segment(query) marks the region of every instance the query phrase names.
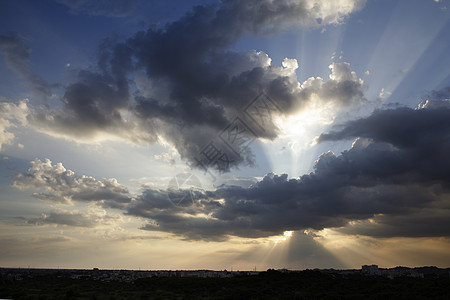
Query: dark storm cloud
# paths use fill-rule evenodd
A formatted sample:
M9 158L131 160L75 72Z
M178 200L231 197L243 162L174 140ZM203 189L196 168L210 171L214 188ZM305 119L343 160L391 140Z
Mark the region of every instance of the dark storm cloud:
M36 91L45 96L51 96L51 88L56 86L48 83L41 77L33 72L29 64L31 49L25 45L23 38L16 32L7 32L9 33L0 34L0 52L4 57L6 63L11 70L12 70L29 83Z
M241 112L247 103L253 100L261 91L266 90L268 96L275 100L283 112L288 113L297 108L306 97L301 97L297 79L294 72L295 68L290 69L272 66L269 58L265 53L259 52L237 53L224 50L245 35L275 32L290 26L308 26L317 25L313 10L308 9L306 1L223 1L220 6L198 6L191 13L161 29L151 29L145 32L141 32L127 42L135 51L138 62L145 70L149 78L165 80L171 91L168 102L160 105L161 99L138 99L138 109L140 117L147 118L154 116L172 125L177 123L175 130L171 129L163 133L175 146L183 157L190 159L199 153L199 148L209 142L213 137L212 133L206 134L199 126L218 131L224 128L230 120L229 116ZM277 129L273 122L268 122L263 130L254 129L260 138L276 138ZM201 131L203 140L193 139Z
M376 142L387 142L397 147L404 148L416 146L422 146L424 151L440 151L433 146L433 142L442 142L445 137L447 137L450 130L450 101L427 101L424 105L424 109L399 108L394 110L381 110L375 111L372 115L367 118L355 120L343 125L343 129L320 135L319 142L347 139L358 137L373 139Z
M449 236L450 220L450 214L448 202L442 207L437 209L431 208L419 210L412 210L406 214L378 215L371 219L371 221L360 221L352 223L338 230L340 232L347 234L354 234L385 238L386 237L434 237Z
M45 131L56 131L61 134L74 136L81 139L86 138L94 138L101 133L122 136L128 136L128 139L138 142L144 137L150 142L155 142L149 135L151 129L141 133L134 131L138 124L132 121L126 122L123 115L127 115L130 105L128 73L133 70L132 57L132 51L124 45L118 45L113 39L106 39L100 47L100 52L96 70L80 70L77 75L77 81L67 86L63 98L64 108L58 111L36 110L27 117L29 122Z
M287 175L267 174L264 179L248 188L227 186L199 195L196 202L188 208L173 207L168 210L157 210L153 203L157 198L152 196L145 198L146 214L139 213L142 199L138 199L129 213L153 220L142 229L167 231L193 239L223 239L230 235L249 237L267 236L281 233L286 230L317 229L346 226L352 221L374 219L375 223L365 223L359 227L346 227L348 231L377 236L446 236L450 234L447 224L450 195L450 158L450 109L446 100L437 106L427 103L420 109L399 108L394 110L377 111L368 117L347 123L340 131L322 135L320 140L358 137L351 149L343 152L337 156L330 152L322 154L316 162L313 172L296 179L288 179ZM206 207L200 203L205 201L210 205Z
M250 51L243 53L228 51L229 47L245 36L271 34L287 28L324 26L341 22L345 16L362 6L363 1L351 0L341 6L327 5L320 1L255 1L241 1L227 0L215 4L198 6L178 20L161 27L154 26L123 41L106 40L100 47L98 64L91 71L79 71L78 81L68 86L64 96L65 105L61 111L37 111L29 117L29 122L44 131L81 138L92 138L105 133L140 142L155 142L160 137L172 144L184 159L193 162L198 152L238 115L247 123L253 123L241 110L264 90L279 108L273 114L291 114L312 99L311 95L318 95L319 101L336 103L337 108L362 100L363 83L345 63L331 64L332 74L327 82L320 78L310 78L302 89L295 75L296 60L285 60L282 67L273 66L268 55L262 52ZM279 132L271 118L261 127L249 125L258 138L275 139ZM137 75L145 77L134 94L130 95L129 81ZM234 163L252 163L252 152L244 151Z
M436 90L431 92L428 99L433 100L450 99L450 87L446 87L440 90Z
M128 90L128 84L120 85L120 79L115 79L108 75L100 74L87 71L81 71L78 75L78 82L67 87L64 97L65 107L64 111L54 114L46 114L46 111L36 111L28 117L28 121L32 124L49 127L56 126L60 131L70 135L79 137L88 136L86 137L95 136L100 131L107 132L116 130L121 128L126 129L126 126L118 110L126 108L127 104Z
M286 174L276 175L271 173L249 187L235 186L222 186L213 191L191 190L193 202L186 205L177 205L170 200L167 191L147 189L133 198L126 188L113 179L98 180L87 176L77 176L59 164L36 160L28 171L17 176L14 187L44 189L44 193L35 193L36 197L47 201L68 202L72 201L99 202L106 206L122 209L127 215L143 218L147 222L140 228L145 230L169 232L187 239L223 241L232 236L255 238L282 234L286 230L322 229L340 227L343 233L388 237L395 236L449 236L448 225L450 202L450 108L449 101L427 102L418 109L402 108L375 111L371 116L343 124L341 130L322 135L320 141L357 137L351 148L336 156L331 152L323 153L315 163L314 171L295 179L289 179ZM37 218L35 223L56 222L57 218Z

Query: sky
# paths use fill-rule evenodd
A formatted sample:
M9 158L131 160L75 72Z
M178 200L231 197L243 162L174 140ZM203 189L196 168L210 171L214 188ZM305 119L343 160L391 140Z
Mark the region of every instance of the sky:
M124 0L8 0L0 2L0 267L66 268L264 270L271 268L305 269L312 268L358 268L367 263L382 267L411 266L450 267L450 55L450 0L245 0L200 1Z

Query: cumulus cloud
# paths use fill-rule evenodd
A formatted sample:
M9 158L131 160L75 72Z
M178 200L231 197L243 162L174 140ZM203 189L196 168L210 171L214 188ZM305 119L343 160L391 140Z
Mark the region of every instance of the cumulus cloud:
M239 116L252 132L251 138L275 139L278 134L278 129L274 122L274 116L292 114L313 102L317 104L333 104L336 108L362 103L364 99L364 83L350 68L349 63L334 63L330 65L331 74L328 80L311 77L302 84L298 83L295 72L298 62L293 59L286 59L281 67L273 66L265 52L251 52L243 54L229 54L238 62L245 59L262 65L241 73L217 84L221 85L215 94L205 99L206 92L199 89L212 89L214 84L205 80L204 84L197 88L198 96L194 97L191 102L181 95L175 99L157 99L141 96L135 97L136 107L130 107L128 99L128 86L121 84L109 77L82 71L79 75L80 81L67 88L65 96L66 102L64 110L54 111L35 110L28 118L29 122L40 130L51 134L64 135L71 135L81 140L105 136L116 136L136 142L144 142L153 143L162 138L172 144L183 158L193 163L205 145L216 137L223 129L231 124L234 116ZM265 118L266 111L259 112L265 119L265 123L258 122L242 112L246 109L243 104L249 104L263 89L275 104L271 112L273 117ZM221 62L213 65L226 66L232 73L236 70L231 63ZM252 161L249 153L244 159L248 164ZM132 115L126 120L125 115ZM166 85L174 87L173 83ZM180 78L180 82L187 81ZM236 163L243 162L238 159ZM119 81L126 80L122 77Z
M342 0L331 3L313 0L280 1L258 0L240 1L228 0L213 4L199 5L179 19L162 27L154 26L138 33L123 41L108 39L100 45L97 65L91 69L79 71L76 81L66 87L63 108L34 110L28 118L30 123L39 130L59 136L69 136L78 140L119 137L136 142L154 143L161 139L170 143L176 148L182 158L195 165L200 151L238 116L248 126L245 138L275 139L279 132L271 117L258 125L244 111L247 105L263 91L272 101L272 115L289 115L302 108L305 103L312 101L333 102L338 108L363 100L363 81L356 76L347 63L332 63L330 79L311 78L302 84L298 82L295 71L298 67L297 60L285 58L281 66L273 65L268 54L261 51L235 52L228 49L241 38L248 35L266 35L290 28L323 26L340 23L352 12L362 7L364 0ZM229 162L233 165L243 163L252 164L252 153L248 149ZM98 2L84 1L74 1L76 7L90 6ZM139 90L131 95L129 79L134 79Z
M51 96L51 89L57 85L48 84L48 82L33 71L29 64L31 49L25 45L24 40L17 32L7 32L9 33L0 34L0 52L3 56L8 67L30 84L33 89L45 97Z
M74 172L65 168L61 163L54 164L48 159L43 161L36 159L30 163L32 165L27 172L19 173L14 181L13 186L20 189L34 188L43 190L43 192L34 193L33 196L39 199L59 203L70 204L74 201L89 202L94 202L99 203L106 207L118 208L122 208L132 200L131 196L127 188L121 185L113 178L98 180L90 176L76 176Z
M229 236L258 237L280 234L286 230L317 229L343 227L345 232L381 236L449 236L448 225L450 201L450 162L448 155L450 148L450 107L444 107L445 100L439 107L426 105L419 109L401 108L390 110L378 110L368 117L345 123L341 130L321 135L320 141L357 138L352 147L337 156L331 152L324 153L317 160L313 172L296 179L289 179L287 175L268 174L260 181L248 188L233 186L224 186L212 191L197 194L194 204L185 208L161 206L161 195L150 189L132 205L128 207L127 213L150 219L143 229L167 231L193 239L220 240Z

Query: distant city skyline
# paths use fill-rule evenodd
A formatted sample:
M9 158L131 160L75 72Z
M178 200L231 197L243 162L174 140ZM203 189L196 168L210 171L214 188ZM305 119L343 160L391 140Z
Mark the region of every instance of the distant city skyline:
M0 5L0 266L41 268L162 269L262 270L273 269L355 268L375 264L381 268L431 266L450 267L450 155L450 0L329 0L203 0L187 1L5 0Z

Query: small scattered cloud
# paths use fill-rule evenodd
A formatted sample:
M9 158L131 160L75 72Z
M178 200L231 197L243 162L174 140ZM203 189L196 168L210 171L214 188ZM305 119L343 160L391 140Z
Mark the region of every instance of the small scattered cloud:
M380 91L379 95L378 96L377 101L384 101L391 96L392 93L388 91L386 91L383 87Z
M63 225L77 227L94 227L100 225L107 225L118 220L120 220L120 216L108 214L107 215L105 211L101 212L91 212L85 213L69 211L59 209L59 210L48 213L42 213L39 217L27 219L26 222L28 224L40 226L45 225Z

